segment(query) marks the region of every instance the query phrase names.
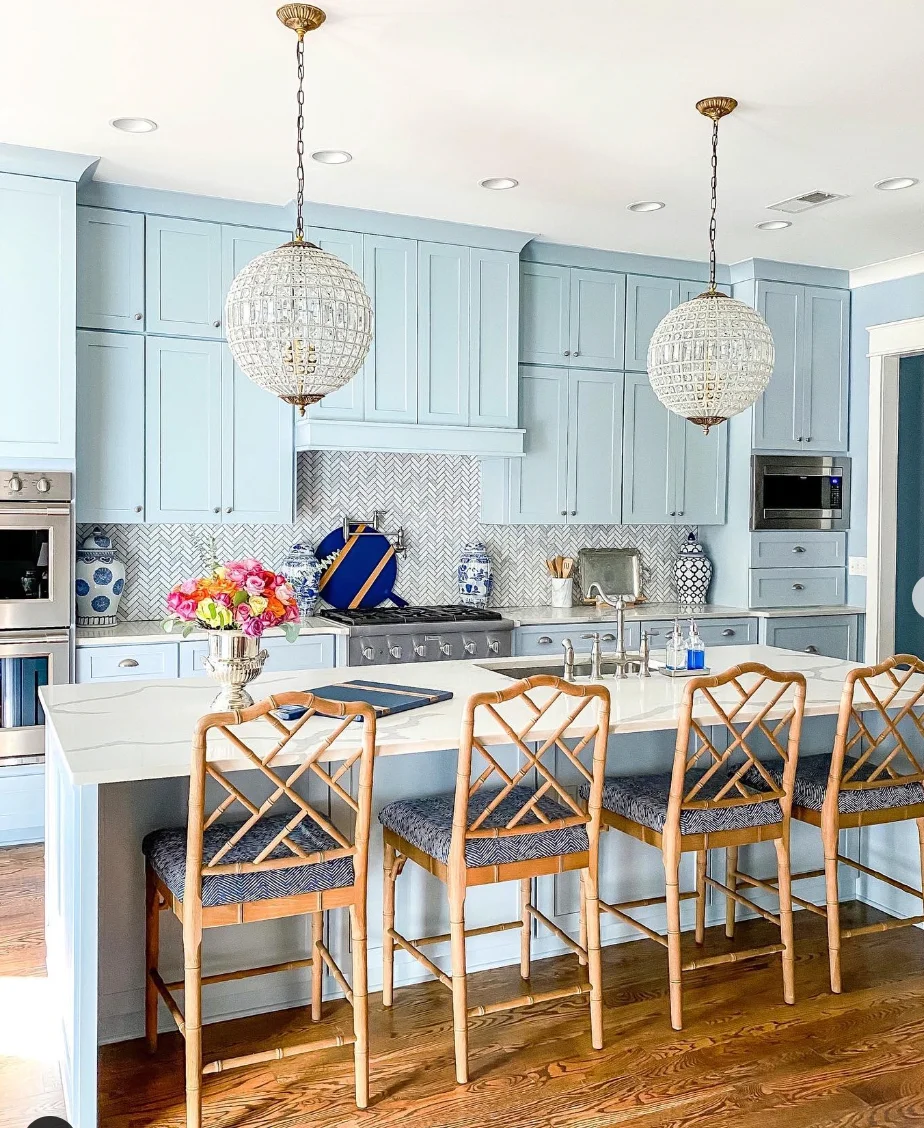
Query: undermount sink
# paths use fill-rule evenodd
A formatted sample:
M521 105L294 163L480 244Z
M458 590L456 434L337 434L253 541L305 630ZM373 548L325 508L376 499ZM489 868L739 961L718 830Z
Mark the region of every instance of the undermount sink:
M563 673L562 663L540 663L525 663L513 666L502 666L490 664L481 664L485 668L514 680L519 680L542 674L561 677ZM590 661L575 661L574 672L574 678L589 678L591 669ZM603 660L601 673L603 677L611 677L615 675L617 667L614 662ZM629 672L636 672L630 665Z

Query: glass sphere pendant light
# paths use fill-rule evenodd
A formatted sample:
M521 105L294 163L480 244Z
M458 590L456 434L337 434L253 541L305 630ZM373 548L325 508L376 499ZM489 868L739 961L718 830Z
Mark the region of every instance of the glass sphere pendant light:
M361 368L372 341L373 313L370 300L358 275L344 262L304 239L304 34L321 26L327 17L323 11L309 4L286 4L277 11L278 18L297 34L297 183L295 236L292 241L256 257L238 273L231 284L226 303L227 340L234 360L251 381L299 408L303 416L306 407L346 384Z
M669 410L701 426L707 435L710 428L747 409L761 396L771 377L774 361L774 347L771 332L761 315L753 308L718 291L716 287L716 207L718 122L737 107L735 98L715 97L698 101L695 109L713 121L712 144L711 215L709 232L710 254L710 277L707 291L675 308L662 319L651 337L647 357L648 376L656 396Z

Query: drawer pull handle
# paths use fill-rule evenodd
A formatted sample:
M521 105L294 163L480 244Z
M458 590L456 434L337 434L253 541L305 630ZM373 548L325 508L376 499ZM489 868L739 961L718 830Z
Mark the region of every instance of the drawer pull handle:
M792 552L797 554L801 554L806 551L805 546L797 545L792 548Z
M611 642L616 640L616 636L611 633L606 633L601 636L601 642Z
M661 634L660 630L654 629L648 631L649 637L652 638L657 637Z
M805 648L805 652L813 654L817 654L819 649L814 645L809 645Z
M792 586L793 590L800 591L804 590L804 584L796 582Z
M548 645L552 644L553 640L550 636L546 635L538 637L537 643L540 645Z
M735 630L731 628L724 628L722 632L723 637L731 637L735 635Z
M139 664L138 661L132 658L123 658L118 664L120 668L129 668L138 667Z

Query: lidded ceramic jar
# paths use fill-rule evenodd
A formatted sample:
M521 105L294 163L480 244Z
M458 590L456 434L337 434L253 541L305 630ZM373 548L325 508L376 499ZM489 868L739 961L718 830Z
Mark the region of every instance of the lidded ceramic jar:
M76 555L75 581L77 614L76 619L78 625L103 626L116 625L119 604L125 583L125 565L116 559L111 540L97 525L80 545Z

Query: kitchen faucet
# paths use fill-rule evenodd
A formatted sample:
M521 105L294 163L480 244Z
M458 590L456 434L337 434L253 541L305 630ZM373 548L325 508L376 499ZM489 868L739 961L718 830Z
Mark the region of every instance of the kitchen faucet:
M625 641L625 598L621 595L614 601L604 594L598 582L593 582L586 593L590 596L596 595L599 600L616 610L616 653L608 659L616 663L615 677L622 679L626 678L630 669L641 677L649 677L650 644L647 631L642 633L640 648L638 652L627 652ZM602 675L602 664L603 658L599 632L583 636L593 640L591 656L591 678L598 681Z

